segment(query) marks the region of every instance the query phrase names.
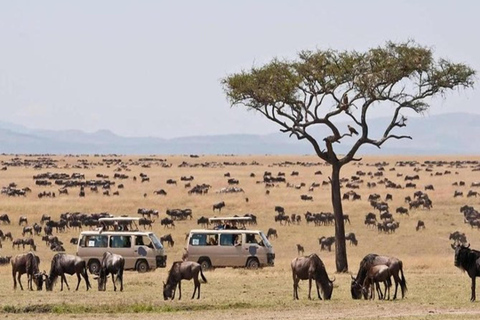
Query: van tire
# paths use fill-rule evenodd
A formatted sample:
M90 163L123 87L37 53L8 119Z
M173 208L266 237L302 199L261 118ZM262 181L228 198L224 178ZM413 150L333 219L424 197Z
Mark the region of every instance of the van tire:
M88 268L90 273L96 275L98 275L100 268L100 264L99 260L95 259L90 259L88 263Z
M247 261L246 266L249 270L250 269L254 270L259 269L260 265L260 264L257 258L249 258Z
M203 271L206 271L212 269L212 265L210 259L206 257L203 257L199 259L198 262L201 266Z
M138 260L136 264L136 269L138 273L144 273L148 271L149 270L149 266L147 262L148 261L142 260Z

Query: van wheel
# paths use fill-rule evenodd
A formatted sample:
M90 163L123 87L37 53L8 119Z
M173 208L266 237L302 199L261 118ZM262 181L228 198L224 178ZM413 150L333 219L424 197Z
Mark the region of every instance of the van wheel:
M198 262L201 266L203 271L210 270L212 267L211 261L207 258L200 258Z
M98 260L94 259L93 259L89 261L88 266L89 272L92 274L98 275L100 268L100 262Z
M258 269L260 265L258 259L254 258L249 258L247 262L246 267L249 269Z
M139 273L144 273L148 271L149 269L148 263L145 260L141 260L137 262L136 269Z

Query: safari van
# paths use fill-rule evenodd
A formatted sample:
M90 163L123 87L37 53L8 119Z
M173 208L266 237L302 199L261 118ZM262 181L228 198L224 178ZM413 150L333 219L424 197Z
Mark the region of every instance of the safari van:
M94 274L98 273L104 252L109 251L113 253L121 255L125 260L125 270L136 270L141 273L161 267L166 267L167 256L165 255L164 248L157 236L152 232L147 232L123 228L118 228L111 230L100 228L99 230L89 231L84 231L80 233L77 249L77 255L86 261L90 273ZM122 225L127 225L124 221L135 221L139 219L135 218L101 218L102 222L107 225L113 221Z
M258 230L223 229L213 230L197 229L189 232L186 256L188 261L194 261L200 263L205 270L214 267L244 267L254 269L265 266L273 266L275 257L274 251L272 246L263 232Z

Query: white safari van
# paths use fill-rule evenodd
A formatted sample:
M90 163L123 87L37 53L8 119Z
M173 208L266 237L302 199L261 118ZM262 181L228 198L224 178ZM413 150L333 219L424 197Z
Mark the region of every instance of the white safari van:
M265 266L273 266L275 257L274 251L272 246L263 232L258 230L245 230L231 229L209 230L200 229L196 230L191 230L188 237L187 252L187 260L197 262L201 264L203 269L208 269L212 267L245 267L254 269Z
M125 260L125 270L136 270L141 273L161 267L165 267L167 258L165 254L164 249L160 241L154 233L128 229L124 227L111 230L105 230L85 231L81 232L77 248L77 255L86 261L90 272L94 274L98 272L104 252L108 251L123 256ZM121 223L118 225L125 226L128 224L122 222L129 220L133 221L138 218L107 218L102 220L107 225L112 221Z

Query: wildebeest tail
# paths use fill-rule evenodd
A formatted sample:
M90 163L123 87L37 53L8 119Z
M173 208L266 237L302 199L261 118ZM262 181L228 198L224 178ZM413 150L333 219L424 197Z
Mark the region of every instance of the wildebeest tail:
M200 273L201 277L205 284L206 282L207 284L207 279L205 277L201 268L200 269Z
M403 269L403 264L400 260L399 265L400 265L400 269L401 277L400 282L402 293L402 298L404 297L407 290L408 290L407 287L406 280L404 276Z

